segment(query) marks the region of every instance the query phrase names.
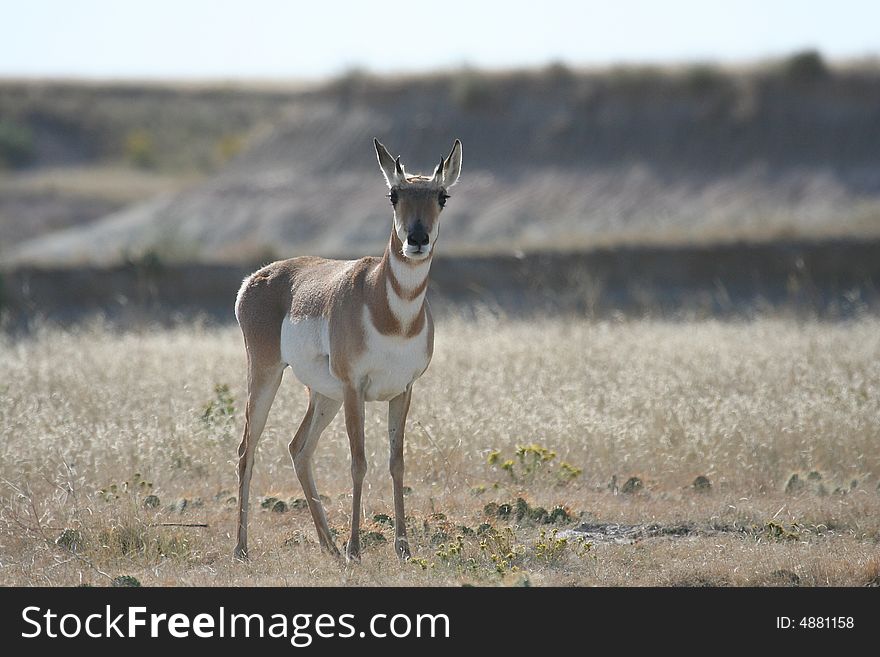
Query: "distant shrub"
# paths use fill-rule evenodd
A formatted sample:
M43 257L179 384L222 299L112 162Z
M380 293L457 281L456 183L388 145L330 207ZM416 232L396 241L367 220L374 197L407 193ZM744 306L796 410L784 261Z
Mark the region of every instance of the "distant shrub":
M612 67L608 72L607 77L609 83L612 87L617 89L636 90L655 86L664 79L664 72L662 68L656 66L632 65L620 65Z
M451 95L454 105L463 111L475 111L491 107L494 103L496 95L490 77L479 71L469 68L465 68L452 77Z
M354 97L364 92L374 81L372 76L367 69L359 67L351 67L343 72L329 84L330 88L343 98L350 101Z
M724 74L716 67L709 64L696 64L690 67L685 71L683 81L686 89L698 95L709 93L721 87L724 81Z
M165 259L159 249L154 246L138 253L131 252L126 249L120 255L122 262L128 266L146 274L155 274L161 271L165 266Z
M787 79L798 82L811 82L826 78L831 74L820 53L815 50L807 50L792 55L783 62L783 73Z
M33 160L35 152L33 136L30 130L25 126L10 121L0 120L0 168L19 168L25 166Z
M229 134L221 137L217 143L215 150L215 159L218 165L224 164L237 155L243 149L244 141L240 135L234 134Z
M544 77L549 80L560 83L567 83L574 79L575 76L572 70L562 61L552 61L544 68L543 73Z
M140 130L135 130L128 133L125 139L124 152L126 159L138 168L148 169L155 168L157 162L155 149L153 139L146 131Z

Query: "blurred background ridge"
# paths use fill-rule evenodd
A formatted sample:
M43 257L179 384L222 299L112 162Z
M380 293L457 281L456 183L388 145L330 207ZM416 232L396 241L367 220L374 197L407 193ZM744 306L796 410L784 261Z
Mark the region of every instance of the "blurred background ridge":
M291 90L9 82L0 87L7 166L15 170L4 177L0 205L5 261L56 265L111 264L148 253L169 261L241 262L310 253L340 256L381 252L387 235L389 212L369 140L376 134L399 154L410 171L428 171L456 137L465 142L466 174L455 193L443 234L444 254L593 248L621 244L674 244L808 238L879 236L880 224L880 68L871 64L830 67L817 52L804 52L774 63L737 70L701 65L673 68L621 67L600 71L578 71L559 64L528 71L489 73L473 69L418 77L378 77L355 71L321 86Z

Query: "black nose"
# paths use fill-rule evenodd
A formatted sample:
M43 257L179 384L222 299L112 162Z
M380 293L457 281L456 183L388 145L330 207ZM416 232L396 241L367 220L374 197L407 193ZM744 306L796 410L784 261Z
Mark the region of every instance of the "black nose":
M417 228L408 234L407 243L413 246L426 246L429 242L429 235L423 230L425 229Z

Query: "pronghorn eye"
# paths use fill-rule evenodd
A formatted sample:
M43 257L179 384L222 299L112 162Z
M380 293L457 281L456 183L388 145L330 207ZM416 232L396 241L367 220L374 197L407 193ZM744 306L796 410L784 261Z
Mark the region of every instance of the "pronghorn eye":
M439 196L438 197L438 201L441 208L445 207L446 201L450 196L444 192L440 192Z
M387 195L392 205L396 205L398 201L398 194L396 189L392 189L388 195Z

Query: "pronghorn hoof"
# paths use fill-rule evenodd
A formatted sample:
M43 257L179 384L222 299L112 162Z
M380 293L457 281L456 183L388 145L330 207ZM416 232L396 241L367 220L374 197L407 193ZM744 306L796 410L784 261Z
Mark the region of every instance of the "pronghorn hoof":
M334 545L330 546L322 546L322 551L332 557L339 559L343 556L342 555L338 548Z
M359 547L354 549L349 548L346 552L346 561L349 563L360 563L361 557Z
M248 562L249 560L247 548L237 547L234 551L233 557L235 561L244 562Z
M398 558L403 562L408 562L411 558L411 554L407 539L398 539L396 546L396 550Z

